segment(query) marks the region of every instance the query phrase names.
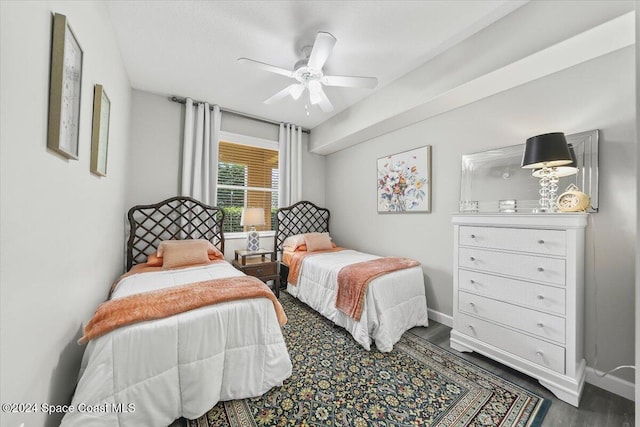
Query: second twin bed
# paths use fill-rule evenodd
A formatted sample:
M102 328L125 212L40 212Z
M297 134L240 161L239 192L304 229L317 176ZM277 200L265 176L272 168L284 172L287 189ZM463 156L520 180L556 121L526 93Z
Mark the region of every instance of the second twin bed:
M302 301L337 325L346 329L365 349L370 350L373 340L379 351L389 352L405 332L413 327L428 325L427 305L422 268L416 261L401 258L389 257L385 258L352 250L319 244L313 249L306 244L309 233L329 233L330 211L303 200L289 207L278 209L274 249L282 253L281 280L286 280L288 293ZM342 293L339 284L341 276L367 277L358 315L354 316L347 302L341 305Z

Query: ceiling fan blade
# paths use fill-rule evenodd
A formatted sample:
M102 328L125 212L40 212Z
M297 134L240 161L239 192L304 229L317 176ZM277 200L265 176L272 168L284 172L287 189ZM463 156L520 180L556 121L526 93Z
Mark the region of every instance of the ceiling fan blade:
M293 84L288 87L289 89L290 94L294 100L298 100L300 97L305 88L302 84Z
M285 69L268 64L250 59L246 58L238 58L237 61L241 63L251 65L264 70L274 73L286 76L287 77L293 78L293 72Z
M313 94L310 95L311 101L312 104L316 104L320 107L323 112L331 112L334 108L323 90L321 88Z
M321 70L329 56L336 42L336 38L328 32L318 32L308 61L307 66L317 71Z
M300 86L300 85L296 83L286 87L269 98L264 101L265 104L271 104L280 100L284 98L289 95L293 95L294 91L296 91L295 87Z
M377 78L373 77L347 76L330 76L326 75L321 79L322 83L329 86L354 87L372 89L376 87L378 82Z

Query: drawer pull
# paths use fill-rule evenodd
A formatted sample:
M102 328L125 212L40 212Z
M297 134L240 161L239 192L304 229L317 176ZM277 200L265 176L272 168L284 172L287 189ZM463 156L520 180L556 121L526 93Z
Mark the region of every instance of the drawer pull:
M544 298L544 296L542 295L537 295L537 299L539 300L543 300Z
M261 274L263 273L263 269L258 269L256 270L257 274Z
M541 322L537 322L537 327L542 328L544 327L544 324Z
M541 351L536 351L536 353L535 354L540 357L543 357L544 355L545 354Z
M470 282L471 284L475 284L476 283L475 280L471 279Z
M470 259L470 261L475 261L476 260L475 257L471 256Z
M475 307L475 304L473 302L469 302L469 306L473 308Z
M541 239L539 240L538 241L539 244L544 244L545 242L545 241Z
M537 270L539 272L543 272L544 270L544 268L542 267L538 267Z
M475 234L471 234L470 237L471 239L475 239L476 237L476 235Z
M468 325L469 330L475 333L475 329L474 326L470 325Z

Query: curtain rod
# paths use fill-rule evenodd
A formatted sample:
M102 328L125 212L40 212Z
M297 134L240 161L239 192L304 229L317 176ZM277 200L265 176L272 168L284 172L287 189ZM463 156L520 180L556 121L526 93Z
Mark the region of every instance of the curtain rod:
M224 108L220 107L220 111L225 113L234 115L252 120L275 125L279 126L281 122L279 122L256 116ZM186 98L183 98L175 96L170 96L169 99L170 101L182 104L186 104ZM310 130L302 127L302 133L310 134ZM204 103L207 101L193 100L193 104Z

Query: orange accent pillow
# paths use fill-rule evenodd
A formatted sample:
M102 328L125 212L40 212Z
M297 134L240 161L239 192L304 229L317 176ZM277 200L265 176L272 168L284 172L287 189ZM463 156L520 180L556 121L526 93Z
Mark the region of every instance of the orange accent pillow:
M314 234L312 235L321 234L328 236L330 240L332 240L328 232L323 232L321 233L312 233L293 235L288 237L283 243L283 250L294 251L306 251L307 249L306 247L305 236L309 234ZM335 243L332 247L336 247ZM300 248L303 246L304 244L304 248Z
M301 245L305 244L304 237L304 235L300 234L298 235L293 235L288 237L283 243L283 249L285 250L296 251Z
M210 255L213 255L215 259L223 258L221 252L214 247L209 241L202 239L188 239L186 240L176 240L164 241L158 246L157 256L163 259L162 269L167 269L203 264L208 264L210 261Z
M223 254L209 241L204 239L188 239L184 240L168 240L162 241L157 250L157 256L162 258L165 248L170 245L173 245L185 247L190 247L193 245L200 245L204 244L206 246L208 254L212 254L219 258L223 258ZM201 242L199 243L193 243L195 242Z
M157 257L157 253L153 253L148 255L147 260L147 266L150 267L161 267L163 263L163 258L158 256Z
M163 257L158 257L156 253L153 253L148 256L146 264L146 267L162 267L163 265ZM215 253L208 253L208 259L211 261L219 260L224 258L222 256ZM218 253L220 253L219 250ZM306 246L305 249L306 251Z
M322 250L332 249L332 243L330 238L327 233L308 233L304 235L305 243L307 247L307 251L310 252Z
M303 245L298 246L295 251L307 251L307 245L305 244L301 244ZM338 246L333 242L331 242L332 248L336 248Z
M210 261L219 260L224 258L221 252L217 251L217 253L208 253L208 257Z

